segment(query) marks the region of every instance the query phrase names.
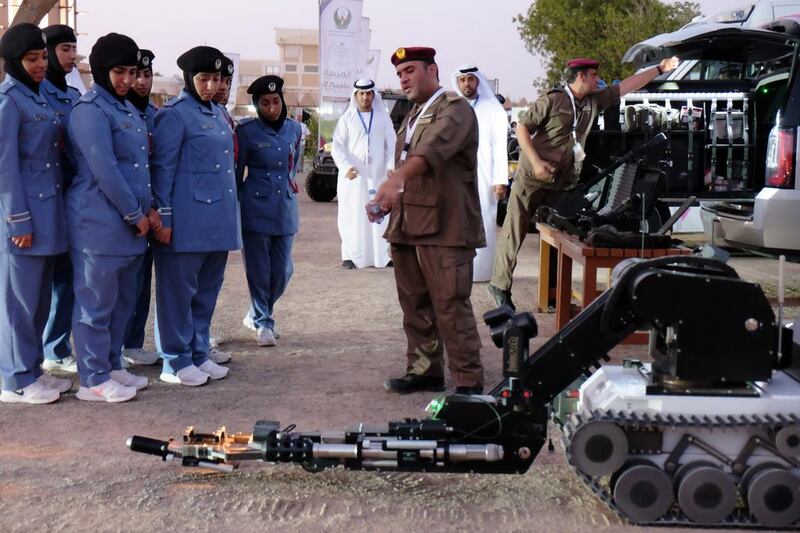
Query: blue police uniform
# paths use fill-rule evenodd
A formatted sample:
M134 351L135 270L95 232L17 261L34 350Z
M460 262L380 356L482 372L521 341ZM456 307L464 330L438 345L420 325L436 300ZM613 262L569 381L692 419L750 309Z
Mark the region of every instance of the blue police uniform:
M72 280L73 274L69 253L65 253L56 257L53 275L52 295L49 314L43 335L44 358L49 359L61 359L72 355L72 350L69 342L74 304L74 297ZM40 93L55 111L60 119L64 133L64 142L68 141L66 134L71 110L80 97L79 90L68 86L65 92L46 79L40 83ZM76 165L71 149L65 146L61 163L65 191L69 186L75 173Z
M0 208L6 231L0 246L0 301L3 311L0 315L0 368L3 390L17 390L29 386L41 375L42 335L49 309L54 256L66 252L67 244L61 164L61 124L55 111L41 95L8 75L0 87ZM15 246L9 238L33 233L32 247L23 249Z
M148 246L141 265L137 278L138 295L132 316L127 327L123 344L124 348L143 348L145 336L145 329L149 313L151 293L153 258L152 246ZM159 108L149 101L144 113L140 114L147 128L150 139L155 126L155 116Z
M167 102L156 115L152 154L153 196L164 226L172 228L171 245L154 244L156 282L158 346L164 360L164 372L173 374L190 365L200 366L206 361L209 348L209 328L217 297L222 284L228 251L240 248L240 231L233 156L233 136L217 105L207 107L184 90L179 97Z
M147 129L137 110L128 101L121 101L101 86L95 85L77 103L70 118L69 135L79 169L67 194L67 218L74 271L74 282L76 302L73 330L78 358L78 368L82 386L95 387L110 379L110 371L121 369L121 347L125 330L133 310L137 293L136 279L147 244L146 238L136 236L136 225L145 216L151 205L150 178Z
M274 329L274 304L283 293L293 272L291 249L294 236L298 230L299 219L294 178L298 161L301 132L300 124L287 118L277 132L260 119L251 119L242 122L237 129L239 152L236 173L241 205L245 268L251 299L251 312L256 327ZM247 179L243 178L247 168Z

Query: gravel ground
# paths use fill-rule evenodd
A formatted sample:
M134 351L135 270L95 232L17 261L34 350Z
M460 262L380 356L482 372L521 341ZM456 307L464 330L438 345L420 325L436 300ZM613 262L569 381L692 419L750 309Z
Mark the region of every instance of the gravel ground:
M301 198L301 231L295 242L295 275L275 314L282 337L275 348L257 348L251 332L240 325L249 303L240 254L231 254L213 328L226 342L222 347L233 354L230 378L196 389L158 383L158 367L139 368L153 383L132 402L116 405L87 404L68 394L52 406L0 405L0 531L71 531L234 530L344 531L356 532L428 530L433 531L613 531L634 530L605 508L579 481L566 464L556 437L556 452L543 451L532 469L524 475L442 475L354 472L337 469L311 475L297 466L248 463L231 475L165 465L156 458L130 453L123 443L133 433L159 438L178 436L187 424L209 431L223 424L233 431L250 432L256 419L273 419L306 430L339 430L358 422L383 423L409 416L421 417L429 395L392 396L383 390L382 379L403 372L405 343L391 269L341 270L335 204L317 204ZM538 239L531 235L522 251L513 294L519 307L533 307ZM776 262L759 258L737 258L733 262L744 278L758 280L769 290L776 285ZM487 385L500 381L500 354L482 327ZM473 302L477 315L493 307L483 284L475 284ZM541 331L533 346L538 346L553 333L554 315L536 314ZM791 264L786 274L794 295L800 287L800 265ZM615 349L615 358L642 354L638 347ZM800 310L794 307L786 316L796 316Z

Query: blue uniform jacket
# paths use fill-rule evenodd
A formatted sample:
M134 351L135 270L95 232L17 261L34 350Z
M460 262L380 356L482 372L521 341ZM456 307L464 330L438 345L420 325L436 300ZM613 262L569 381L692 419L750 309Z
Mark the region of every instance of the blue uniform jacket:
M55 255L68 250L63 195L63 178L61 168L61 124L54 110L44 98L7 74L6 80L0 86L0 214L5 225L5 231L0 244L0 252L24 255ZM33 233L32 248L21 249L14 245L9 238Z
M251 119L242 122L237 128L237 132L239 152L236 173L240 191L243 230L270 235L292 235L298 232L299 219L294 178L296 170L301 134L300 124L288 118L277 132L260 119Z
M149 132L152 134L155 127L155 116L160 109L151 102L148 102L148 105L146 109L143 114L141 114Z
M66 92L62 91L48 80L46 78L40 85L40 93L57 113L63 128L65 145L63 148L62 165L64 177L64 189L69 187L77 170L77 163L74 159L74 155L70 146L67 134L71 109L77 102L81 96L78 90L68 85Z
M166 103L156 114L153 136L152 171L153 195L164 225L172 228L172 241L169 249L174 252L203 252L226 251L240 248L240 229L233 156L234 149L233 138L229 127L217 106L206 107L184 91L180 96Z
M144 254L148 240L136 236L136 225L149 210L151 195L147 129L137 110L127 101L120 101L99 85L94 85L90 91L83 95L73 109L70 119L69 135L78 165L78 171L67 194L67 215L71 248L100 255L114 255L123 256Z

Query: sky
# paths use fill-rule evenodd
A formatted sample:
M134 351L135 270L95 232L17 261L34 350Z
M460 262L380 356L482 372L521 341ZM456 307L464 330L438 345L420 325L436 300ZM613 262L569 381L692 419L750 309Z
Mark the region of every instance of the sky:
M134 2L118 0L78 0L79 52L87 56L97 38L112 31L131 36L140 47L154 50L154 69L165 75L179 73L175 61L181 53L196 45L210 45L229 53L238 53L244 59L279 59L273 27L317 29L318 25L318 0L138 0ZM380 48L382 53L377 83L381 87L398 87L389 57L399 46L433 46L436 50L443 85L450 89L450 73L461 64L474 63L490 78L500 79L500 92L515 99L522 97L532 99L537 93L531 83L544 72L540 59L526 50L513 21L515 15L527 12L532 0L405 0L398 2L387 0L364 0L363 15L369 17L372 34L371 48ZM722 0L700 0L703 14L713 14L739 3Z

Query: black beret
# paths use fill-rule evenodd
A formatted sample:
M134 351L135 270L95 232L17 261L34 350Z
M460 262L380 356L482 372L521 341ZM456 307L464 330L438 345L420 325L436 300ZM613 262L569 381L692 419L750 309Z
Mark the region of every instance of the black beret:
M234 65L233 61L229 58L223 55L222 60L223 62L221 72L222 77L232 77L234 73Z
M266 75L268 76L263 76L257 79L248 87L247 92L249 94L257 95L281 93L284 82L283 78L273 75Z
M59 44L66 43L77 43L77 38L73 29L70 26L59 24L47 26L43 31L47 38L47 43L50 47L54 47Z
M207 46L197 46L182 54L177 60L177 64L184 72L193 73L212 73L221 72L224 55L222 52L215 48Z
M434 63L436 51L432 48L426 47L401 47L396 50L391 57L391 61L394 66L407 62L414 61L424 61L428 63Z
M7 30L0 40L0 57L14 59L21 58L27 51L45 49L47 39L45 35L37 25L29 23L22 23L13 26Z
M105 69L117 66L137 66L141 56L139 49L136 43L129 37L125 35L114 33L110 33L99 38L92 48L89 58L90 66L94 69L98 68Z
M152 69L152 62L155 57L154 53L152 51L145 49L140 49L140 59L137 65L137 70Z

